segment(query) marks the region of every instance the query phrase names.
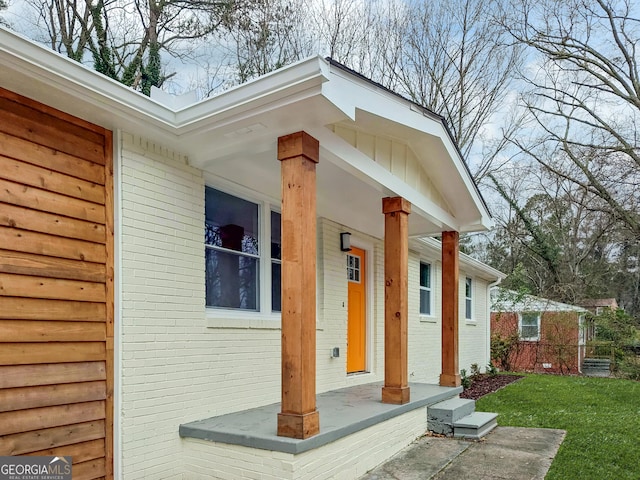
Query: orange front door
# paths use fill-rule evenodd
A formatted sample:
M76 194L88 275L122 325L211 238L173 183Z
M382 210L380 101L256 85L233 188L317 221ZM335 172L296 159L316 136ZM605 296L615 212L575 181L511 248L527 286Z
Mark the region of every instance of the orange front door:
M357 248L353 248L347 255L348 295L348 321L347 344L347 373L361 372L366 370L366 292L365 251Z

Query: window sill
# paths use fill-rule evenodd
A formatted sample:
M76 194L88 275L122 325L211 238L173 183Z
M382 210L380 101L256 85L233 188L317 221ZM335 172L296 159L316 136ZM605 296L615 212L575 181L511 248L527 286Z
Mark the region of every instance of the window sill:
M281 330L281 313L265 314L254 312L219 311L208 309L206 315L206 327L210 329L245 329L268 330ZM316 331L324 331L323 325L317 321Z
M419 318L421 323L437 323L437 318L434 316L429 315L425 315L421 314Z
M466 325L475 326L478 324L477 321L478 320L470 319L465 319L465 323Z
M250 329L277 330L281 329L281 314L261 314L253 312L242 313L236 312L208 312L206 318L206 324L207 328L218 329Z

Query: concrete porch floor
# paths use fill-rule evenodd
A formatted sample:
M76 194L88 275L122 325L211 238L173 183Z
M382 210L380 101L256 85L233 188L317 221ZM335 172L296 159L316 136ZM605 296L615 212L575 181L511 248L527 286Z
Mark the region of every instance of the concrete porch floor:
M370 383L317 394L317 407L320 413L320 433L313 437L302 440L276 436L277 414L281 411L278 403L180 425L179 432L181 437L185 437L295 454L301 453L328 444L346 436L418 408L424 408L428 406L456 396L462 391L462 387L449 388L431 384L410 383L411 399L409 403L402 405L382 404L381 399L382 383Z

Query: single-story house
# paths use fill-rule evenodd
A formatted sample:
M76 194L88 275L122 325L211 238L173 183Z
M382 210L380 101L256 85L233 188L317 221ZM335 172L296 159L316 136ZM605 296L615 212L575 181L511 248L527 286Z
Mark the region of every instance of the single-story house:
M588 328L587 312L584 308L559 302L498 287L491 289L491 330L492 340L497 348L499 359L497 366L515 371L566 373L580 373L585 356L586 342L592 339L590 336L593 329Z
M74 478L264 478L356 478L408 445L427 430L426 406L461 392L459 369L489 364L489 288L504 275L458 252L458 234L489 229L491 217L442 118L327 59L310 58L205 100L149 98L6 29L0 30L0 455L72 455Z

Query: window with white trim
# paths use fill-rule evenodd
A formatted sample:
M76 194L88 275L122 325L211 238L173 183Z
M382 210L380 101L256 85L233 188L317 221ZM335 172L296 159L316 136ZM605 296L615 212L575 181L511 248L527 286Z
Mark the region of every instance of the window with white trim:
M521 340L528 341L538 341L540 338L540 326L541 316L539 312L525 312L519 314L519 335Z
M472 320L473 300L473 288L472 279L466 276L465 281L465 320Z
M260 285L271 285L270 303L272 311L280 311L281 306L280 263L280 213L270 210L268 204L252 202L207 186L205 192L205 251L206 273L206 307L251 311L260 311L265 309L266 298L261 301ZM262 238L270 234L270 249L266 248L267 242ZM269 275L270 282L261 281L264 275ZM268 222L266 229L262 222Z
M432 315L432 293L431 284L432 286L431 275L432 270L431 265L432 264L420 262L420 314L429 316Z
M271 210L271 286L271 294L272 312L281 312L281 214Z

